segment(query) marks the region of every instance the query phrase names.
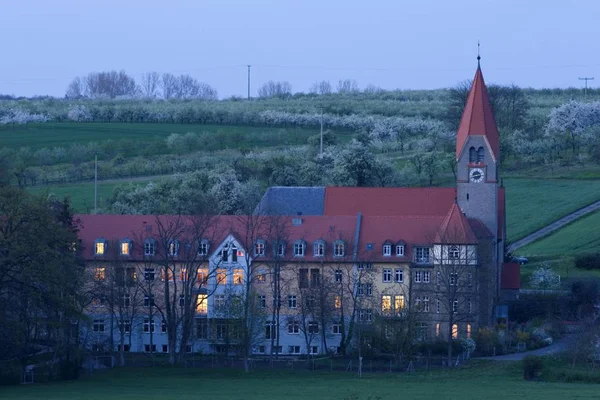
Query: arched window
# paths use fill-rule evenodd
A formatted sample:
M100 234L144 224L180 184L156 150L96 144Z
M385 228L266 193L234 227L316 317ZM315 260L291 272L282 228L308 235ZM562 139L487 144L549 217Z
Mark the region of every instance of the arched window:
M314 242L313 247L313 256L316 257L323 257L325 254L325 243L323 240L319 239Z
M484 149L483 147L479 147L477 151L477 161L478 163L482 163L484 160Z
M471 147L469 150L469 161L470 163L474 163L476 161L476 157L477 157L476 151L474 147Z
M334 257L341 257L345 256L345 245L344 241L340 240L338 240L334 242L334 247L333 252Z

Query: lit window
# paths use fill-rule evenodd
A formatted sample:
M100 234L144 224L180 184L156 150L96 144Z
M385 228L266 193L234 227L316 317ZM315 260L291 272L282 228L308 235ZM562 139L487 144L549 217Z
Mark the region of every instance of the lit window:
M415 262L420 263L429 263L430 261L430 249L427 247L416 247L415 250Z
M241 269L234 269L233 272L233 284L235 285L239 285L243 284L243 270Z
M292 309L295 309L297 306L297 299L295 295L288 295L288 307Z
M130 242L128 241L122 241L120 244L120 254L123 255L130 255Z
M394 302L394 304L395 310L397 314L401 312L401 311L404 307L405 300L404 299L404 295L395 295Z
M382 304L381 309L383 314L387 315L391 313L392 300L392 296L390 295L383 295L382 298Z
M316 257L323 257L325 254L325 243L322 241L316 241L313 246L314 250L313 255Z
M180 281L183 282L187 282L188 278L187 268L183 267L181 267L180 270Z
M299 241L294 243L294 256L297 257L302 257L304 256L305 244L303 241Z
M207 284L208 276L208 269L206 268L199 268L197 271L197 281L199 285L200 286L205 285Z
M334 298L334 305L336 309L340 309L342 305L341 296L337 295Z
M156 252L156 242L152 239L146 239L144 243L144 255L147 256L154 256Z
M256 276L256 282L259 283L265 283L266 281L266 274L264 270L259 270Z
M440 335L440 323L436 323L435 327L436 337L439 337Z
M471 324L467 324L466 327L466 337L469 338L471 337Z
M392 270L390 269L383 269L383 282L386 283L391 282L392 278Z
M217 285L227 284L227 270L225 269L217 269L216 276L217 281Z
M161 271L161 280L164 281L167 279L170 281L173 281L174 279L174 272L169 267L165 267ZM166 270L165 272L165 268L166 268Z
M207 301L208 296L205 294L198 294L197 299L196 312L200 314L205 314L207 313L208 305L208 299Z
M334 243L334 257L343 257L345 254L345 246L344 242L340 241L338 241Z
M392 246L389 244L384 244L383 247L383 256L391 256Z
M396 245L396 256L404 256L404 249L405 249L404 245Z
M260 240L256 242L255 247L255 255L258 256L264 256L265 254L265 242L261 240Z
M395 282L402 283L403 281L403 269L399 268L398 268L396 269L395 270Z
M105 249L106 245L105 241L101 240L95 242L95 246L94 251L95 251L95 255L102 255L105 253Z
M106 277L106 271L105 267L96 267L94 271L94 279L98 281L104 281Z
M452 327L452 337L453 339L457 339L458 335L458 324L453 324Z

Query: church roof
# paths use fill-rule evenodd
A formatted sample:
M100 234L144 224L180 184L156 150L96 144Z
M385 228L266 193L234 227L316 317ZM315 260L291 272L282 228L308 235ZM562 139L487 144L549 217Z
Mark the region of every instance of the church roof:
M477 238L474 233L468 220L456 202L452 206L438 230L434 243L470 244L477 244L478 242Z
M489 97L480 66L478 66L466 103L457 133L456 148L456 156L459 157L467 140L468 136L484 136L489 144L494 158L498 160L499 152L499 136Z
M312 215L324 215L324 209L325 187L287 187L275 186L268 188L254 212L255 214L276 215L303 215L307 216Z

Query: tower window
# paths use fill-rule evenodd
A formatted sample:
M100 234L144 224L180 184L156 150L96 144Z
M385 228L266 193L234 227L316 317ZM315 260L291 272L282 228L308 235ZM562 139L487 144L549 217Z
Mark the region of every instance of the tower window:
M472 146L469 150L469 161L470 163L474 163L476 161L477 157L476 149L473 147Z
M484 160L484 149L483 147L479 147L477 151L477 163L482 163Z

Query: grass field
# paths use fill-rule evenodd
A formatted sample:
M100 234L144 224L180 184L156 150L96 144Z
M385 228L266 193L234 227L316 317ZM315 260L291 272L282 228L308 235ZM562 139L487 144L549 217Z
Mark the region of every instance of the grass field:
M0 396L3 400L64 399L112 400L133 399L183 400L200 398L253 400L288 399L383 400L400 399L459 399L463 400L504 399L552 400L557 399L598 399L599 386L591 384L529 382L523 380L520 363L488 362L473 362L468 366L452 371L423 372L396 374L366 375L360 379L351 373L275 372L256 371L247 375L240 371L228 371L172 368L120 369L98 373L91 377L86 377L79 381L0 388Z
M508 241L515 241L574 211L600 199L600 180L566 180L544 179L522 179L512 178L503 180L506 187L507 229ZM561 247L555 250L560 251Z

